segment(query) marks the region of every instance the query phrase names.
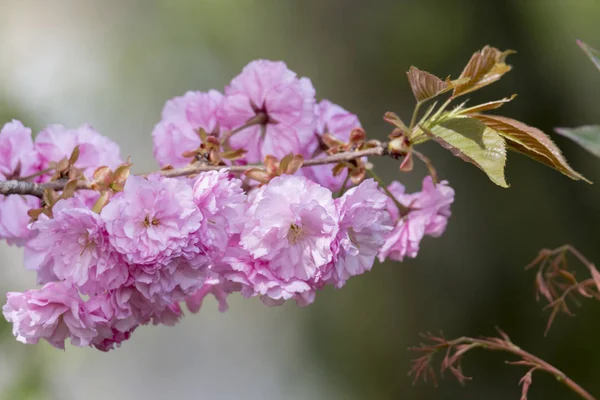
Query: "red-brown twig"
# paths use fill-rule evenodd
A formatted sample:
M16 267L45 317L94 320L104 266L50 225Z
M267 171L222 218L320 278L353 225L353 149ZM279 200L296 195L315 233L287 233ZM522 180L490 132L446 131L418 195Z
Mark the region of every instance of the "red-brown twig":
M480 338L462 337L448 341L442 336L436 336L429 333L421 336L429 343L409 349L424 354L413 361L410 374L414 374L414 382L420 379L425 381L429 378L436 383L436 375L432 363L436 354L441 351L445 351L445 355L441 363L440 373L443 375L445 371L450 371L462 385L471 378L463 374L461 364L462 357L472 349L477 348L494 351L501 351L509 353L518 357L517 361L507 362L507 364L525 366L529 368L528 372L522 378L519 383L522 387L521 400L527 400L527 395L532 382L532 376L534 371L543 371L554 377L583 399L588 400L597 400L593 396L556 367L516 346L505 333L499 330L499 337L488 337Z
M537 268L535 283L536 289L536 297L538 301L543 297L550 303L545 307L552 310L548 322L545 334L547 334L556 316L561 312L573 316L567 301L571 300L574 304L580 305L578 296L600 300L600 273L590 261L571 245L565 245L553 250L547 249L541 250L539 254L525 269ZM577 258L580 263L586 267L592 277L581 281L577 280L575 272L568 270L568 253Z
M67 182L67 179L63 179L41 184L19 180L14 180L0 181L0 195L31 195L42 198L45 189L62 190ZM335 164L342 161L347 161L361 158L367 156L382 156L387 155L387 143L381 143L374 147L363 150L338 153L326 157L304 160L302 167L306 167L327 164ZM162 170L155 172L167 177L175 177L195 175L201 172L215 170L228 169L233 172L245 172L252 169L264 169L264 164L242 165L235 165L231 166L221 165L212 165L196 163L182 168ZM91 189L91 182L81 181L77 185L77 189Z

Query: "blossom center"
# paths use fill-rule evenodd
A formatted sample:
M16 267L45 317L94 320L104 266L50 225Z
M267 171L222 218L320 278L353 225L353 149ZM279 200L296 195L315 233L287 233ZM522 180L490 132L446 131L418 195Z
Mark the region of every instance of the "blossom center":
M146 214L143 224L146 227L154 226L158 226L159 224L159 220L155 217L150 218L150 216Z
M288 232L287 236L288 242L292 244L296 244L298 241L302 239L304 231L303 231L302 227L296 224L297 223L292 223Z

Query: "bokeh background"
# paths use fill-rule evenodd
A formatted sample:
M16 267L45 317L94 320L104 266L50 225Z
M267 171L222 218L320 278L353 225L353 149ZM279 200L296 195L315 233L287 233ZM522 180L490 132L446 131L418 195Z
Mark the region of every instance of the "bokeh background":
M439 386L413 385L407 376L411 355L406 348L419 342L418 332L443 330L447 336L493 334L496 324L508 332L516 343L562 368L591 392L600 395L599 305L589 301L574 318L560 317L547 338L542 337L547 316L533 298L533 276L522 269L542 248L571 243L600 264L600 186L575 182L520 155L510 154L507 171L511 189L496 188L480 171L432 143L422 149L457 191L452 218L444 237L424 240L418 259L376 266L372 272L352 280L341 290L324 290L310 308L297 308L293 303L275 309L233 295L228 313L220 314L211 298L198 315L187 315L177 327L142 327L121 349L108 353L70 347L63 353L46 345L28 346L15 342L5 321L0 321L0 399L269 399L518 399L520 394L517 382L524 370L504 365L505 354L474 353L465 361L465 371L476 378L464 388L448 377ZM600 2L593 0L464 1L356 0L86 0L0 0L0 116L4 122L16 117L37 131L52 122L74 127L87 121L121 144L123 156L132 155L137 172L154 169L150 134L165 101L188 90L220 89L252 59L263 58L286 61L291 69L312 79L319 99L327 98L358 114L369 135L382 139L390 128L381 120L384 112L392 109L408 120L414 101L404 75L411 64L441 76L458 75L473 52L486 44L519 51L508 60L516 68L500 82L473 95L471 100L492 100L518 92L519 97L500 111L549 132L575 168L600 183L600 161L552 132L553 127L600 123L600 75L575 44L576 37L600 48ZM21 250L0 245L0 294L34 286L35 277L23 269ZM530 399L570 399L575 397L547 376L536 375ZM386 180L399 179L413 191L419 188L425 169L401 175L394 163L377 160L379 172Z

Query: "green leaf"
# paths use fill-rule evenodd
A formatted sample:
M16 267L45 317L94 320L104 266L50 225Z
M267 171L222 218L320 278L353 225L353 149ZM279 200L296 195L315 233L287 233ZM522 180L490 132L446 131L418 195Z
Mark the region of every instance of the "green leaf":
M598 69L600 70L600 51L597 50L591 47L585 43L579 40L577 40L578 45L579 45L588 56Z
M593 154L598 157L600 157L600 125L589 125L575 128L556 128L555 131L560 134L574 141Z
M460 158L473 164L485 172L492 181L498 185L505 188L509 186L505 181L504 170L506 162L506 142L498 133L481 122L475 119L464 117L455 117L444 120L428 129L422 127L423 131L434 140Z
M505 138L510 149L521 153L564 174L574 180L584 180L589 183L589 181L570 166L558 147L553 142L548 136L538 129L513 119L501 116L482 114L475 114L470 116L479 120Z

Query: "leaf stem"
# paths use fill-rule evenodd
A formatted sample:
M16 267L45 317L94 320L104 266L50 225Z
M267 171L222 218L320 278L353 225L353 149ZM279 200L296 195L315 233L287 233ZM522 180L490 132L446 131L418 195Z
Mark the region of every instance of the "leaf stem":
M371 169L367 170L367 171L370 176L378 183L380 187L393 202L394 202L398 209L401 217L405 216L410 212L410 208L405 206L401 203L399 201L387 187L380 177Z

